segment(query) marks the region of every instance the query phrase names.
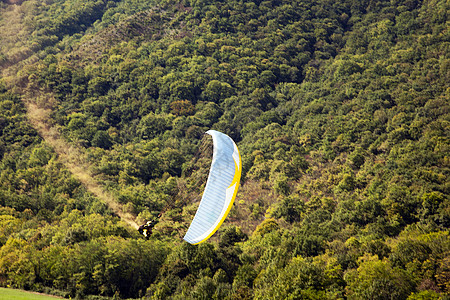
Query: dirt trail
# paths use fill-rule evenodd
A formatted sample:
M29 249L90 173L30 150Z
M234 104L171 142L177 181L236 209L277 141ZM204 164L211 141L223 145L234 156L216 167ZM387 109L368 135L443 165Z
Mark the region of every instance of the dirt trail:
M133 227L137 229L138 227L134 216L123 211L123 205L114 200L114 197L108 192L103 189L101 185L97 183L92 174L88 163L84 161L82 152L80 150L64 141L57 129L51 124L50 109L43 108L29 101L24 101L27 109L27 117L33 126L41 136L54 150L58 154L59 159L78 180L92 193L109 206L112 211L116 214L124 221Z

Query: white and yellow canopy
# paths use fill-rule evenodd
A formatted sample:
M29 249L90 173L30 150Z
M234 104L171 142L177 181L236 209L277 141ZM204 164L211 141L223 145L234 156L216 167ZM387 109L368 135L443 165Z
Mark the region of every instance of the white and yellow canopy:
M198 244L205 241L214 234L224 221L230 210L236 196L241 175L242 164L240 155L237 147L233 140L227 135L214 130L210 130L205 133L212 135L214 148L213 153L213 158L207 182L200 204L192 222L184 238L184 240L192 244Z

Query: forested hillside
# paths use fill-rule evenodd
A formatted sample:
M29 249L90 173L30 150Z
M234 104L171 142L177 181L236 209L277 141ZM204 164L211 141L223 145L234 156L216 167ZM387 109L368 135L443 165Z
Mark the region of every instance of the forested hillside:
M450 114L450 3L445 0L340 1L318 0L226 1L212 0L29 0L0 2L0 286L34 290L73 298L218 299L446 299L450 298L450 163L449 152ZM226 133L236 141L243 160L243 176L235 204L221 229L207 242L193 246L182 240L201 198L211 160L211 141L202 134L211 128ZM123 213L134 216L139 224L163 214L150 239L146 240L86 183L93 182L116 201ZM57 131L63 145L57 150L32 120L35 106L50 112L43 127ZM86 169L89 179L73 173L76 160L66 161L73 148L80 167Z

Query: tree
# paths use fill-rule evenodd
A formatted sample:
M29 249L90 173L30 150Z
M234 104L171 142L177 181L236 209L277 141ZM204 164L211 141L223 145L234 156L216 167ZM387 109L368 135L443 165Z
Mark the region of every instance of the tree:
M143 117L139 123L137 130L140 135L143 139L151 139L163 133L167 130L171 128L172 115L160 115L152 112L147 115Z
M211 80L207 85L203 93L203 98L207 101L209 101L217 103L222 101L226 98L230 97L234 92L233 89L230 84L216 80Z
M186 116L194 114L195 110L194 106L192 105L191 101L187 100L179 100L172 102L170 105L173 114L174 114L178 116Z
M413 285L410 277L403 269L392 267L388 261L366 256L364 261L361 262L357 270L352 270L345 275L345 279L347 283L348 287L347 295L349 299L406 299L413 290Z
M292 196L283 197L274 210L273 215L278 218L284 218L287 222L291 223L300 221L303 213L305 212L304 206L304 202L296 195L290 195Z
M109 149L113 146L110 135L105 131L101 131L101 130L96 132L91 142L92 146L97 147L99 147L105 149Z

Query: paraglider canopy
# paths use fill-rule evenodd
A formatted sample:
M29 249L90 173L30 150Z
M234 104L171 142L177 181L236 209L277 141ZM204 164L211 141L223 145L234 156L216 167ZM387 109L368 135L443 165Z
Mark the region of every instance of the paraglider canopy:
M214 130L210 130L205 133L212 135L214 148L213 153L213 157L209 174L205 189L199 206L192 222L184 238L184 240L192 244L198 244L205 241L215 233L224 221L230 210L236 196L241 175L242 164L240 155L237 147L233 140L227 135Z

